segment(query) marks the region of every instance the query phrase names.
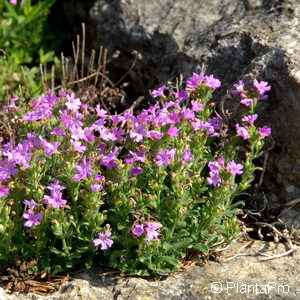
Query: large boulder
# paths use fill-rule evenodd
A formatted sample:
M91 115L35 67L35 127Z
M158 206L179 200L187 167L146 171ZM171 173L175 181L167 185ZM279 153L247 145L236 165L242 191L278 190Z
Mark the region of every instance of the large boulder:
M66 0L63 5L71 23L78 24L78 20L85 21L87 30L87 46L96 49L102 44L112 53L119 48L122 54L119 64L119 71L126 71L132 60L131 51L138 50L145 58L129 74L127 78L132 82L135 94L146 94L148 89L152 89L180 75L188 76L194 71L202 70L215 76L222 81L222 89L219 95L229 90L235 82L241 79L251 83L254 78L270 82L272 89L269 100L265 101L261 111L260 124L267 124L272 127L275 144L270 153L264 178L264 189L266 197L269 201L276 204L286 202L300 196L300 64L300 34L299 30L300 12L300 0L203 0L199 1L187 0L149 0L145 1L135 0L109 0L87 1ZM227 102L231 104L233 100L227 92Z

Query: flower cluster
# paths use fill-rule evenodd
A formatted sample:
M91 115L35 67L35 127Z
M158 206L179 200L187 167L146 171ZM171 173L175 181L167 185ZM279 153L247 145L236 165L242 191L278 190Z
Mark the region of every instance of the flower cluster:
M133 224L134 228L131 230L132 234L136 236L136 237L140 237L143 235L145 235L147 243L148 242L152 241L150 240L158 239L160 234L156 231L159 230L162 226L163 225L157 222L146 222L145 224L135 223Z
M10 208L25 220L20 231L25 229L24 240L33 230L39 242L52 251L47 259L52 260L52 255L60 257L66 267L73 263L72 259L92 255L98 248L111 258L111 265L128 271L125 260L131 261L134 269L143 268L155 270L164 263L166 271L175 266L174 257L182 257L187 248L199 248L199 237L204 232L216 232L226 223L233 227L220 232L220 239L224 232L236 232L234 212L231 208L232 197L249 187L254 169L252 161L262 153L263 139L272 133L268 126L256 127L259 118L255 110L260 101L267 98L265 92L270 89L267 83L254 81L252 89L246 90L242 81L235 85L234 94L240 95L242 104L249 103L246 114L241 115L241 120L232 131L220 115L215 114L209 101L213 90L221 86L221 82L212 76L194 73L186 82L186 87L178 90L171 86L162 86L152 92L154 98L161 97L162 103L157 103L137 113L128 110L118 115L112 115L98 104L93 110L72 93L61 92L59 96L50 93L37 98L28 108L15 98L2 109L16 113L20 127L20 139L0 142L0 197L3 202L15 197L14 207ZM215 196L221 208L228 209L232 222L223 222L224 215L209 207L213 201L202 201ZM242 143L249 153L245 155L239 155L240 148L233 143ZM40 251L43 256L40 244L32 242L33 252ZM16 232L11 221L11 233ZM111 226L104 230L103 222ZM178 256L173 249L183 252ZM7 219L12 217L7 209ZM156 220L143 222L139 220ZM154 240L160 243L149 243ZM230 135L237 136L233 140Z

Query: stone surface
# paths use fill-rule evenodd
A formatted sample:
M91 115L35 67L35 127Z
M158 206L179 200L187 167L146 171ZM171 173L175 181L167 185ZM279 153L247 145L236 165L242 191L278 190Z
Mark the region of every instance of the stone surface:
M212 73L222 81L223 85L220 95L240 79L250 82L255 78L269 82L272 86L269 100L264 103L258 125L267 124L272 127L275 144L270 154L265 175L264 189L268 200L275 194L279 203L289 201L300 195L300 53L300 5L299 0L209 0L194 1L190 0L149 0L145 1L133 0L107 0L89 1L65 0L64 7L70 21L78 31L78 20L86 22L88 47L98 49L100 44L108 48L111 53L118 48L123 54L118 62L117 70L126 71L132 60L131 51L137 49L145 58L130 73L126 79L132 82L132 91L135 95L146 94L146 91L170 80L181 74L188 76L194 71L201 69L207 73ZM229 104L233 102L228 94L225 103Z
M264 300L273 299L299 299L300 295L299 279L300 257L297 251L294 256L288 256L263 262L258 260L266 256L256 256L258 251L270 255L279 254L286 250L284 245L265 242L256 241L249 245L249 242L239 242L233 247L225 251L220 258L220 262L211 261L201 266L197 263L189 267L185 271L172 274L168 278L159 280L155 279L148 280L136 277L124 277L96 268L81 273L72 281L64 284L59 291L46 297L29 294L14 293L9 295L0 287L0 300L65 300L69 299L76 300L153 300L213 300L230 299L234 300L255 299ZM233 257L240 249L241 256Z

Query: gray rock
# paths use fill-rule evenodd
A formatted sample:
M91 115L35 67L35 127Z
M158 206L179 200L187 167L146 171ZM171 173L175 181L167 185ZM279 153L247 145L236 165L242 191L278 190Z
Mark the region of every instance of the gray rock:
M79 19L86 22L88 37L88 47L97 49L100 44L108 48L110 53L118 49L124 54L119 62L118 71L127 70L132 59L131 51L136 49L144 56L143 61L130 72L128 80L132 82L133 92L137 95L144 94L158 85L174 79L177 75L189 76L194 71L202 69L207 73L213 74L222 81L223 87L215 96L221 95L236 82L242 79L249 83L255 78L269 82L272 86L269 100L264 103L258 125L267 124L272 127L275 144L269 156L265 178L265 190L267 197L272 193L277 195L280 202L286 202L299 195L288 191L283 187L294 186L299 193L300 185L300 99L300 35L299 31L300 17L300 7L299 0L203 0L199 1L185 0L149 0L145 1L133 0L111 0L85 1L65 0L64 5L71 22L75 26ZM72 7L75 2L82 2L80 8ZM228 97L226 104L230 106L233 100ZM267 188L271 183L273 187L271 191Z
M257 255L262 252L266 255L274 255L282 253L286 250L284 245L267 242L256 241L249 245L249 242L240 242L225 251L224 255L220 257L220 261L210 261L206 264L202 265L197 261L185 270L172 274L166 278L158 279L145 279L137 277L126 277L117 275L99 268L94 268L77 275L75 279L63 285L60 290L51 295L45 297L32 294L13 293L9 295L0 287L0 300L63 300L67 299L82 300L166 300L221 300L225 299L240 300L253 299L257 300L276 299L299 299L300 295L299 280L299 268L300 262L299 251L293 256L288 256L278 259L261 262L257 259L266 257ZM237 252L244 255L234 257Z

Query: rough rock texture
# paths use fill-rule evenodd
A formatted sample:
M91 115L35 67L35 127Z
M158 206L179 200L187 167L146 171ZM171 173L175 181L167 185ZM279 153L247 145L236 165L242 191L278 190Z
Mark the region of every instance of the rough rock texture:
M173 274L167 278L160 280L148 280L140 278L115 276L107 271L105 276L102 269L93 269L77 275L76 279L63 285L58 292L46 297L29 294L16 293L8 294L0 287L0 300L7 300L126 300L214 300L233 299L231 300L257 299L261 300L276 299L294 300L300 297L299 277L300 258L299 253L274 260L261 262L257 260L266 256L256 256L257 251L270 255L278 254L284 252L285 248L283 244L266 243L257 241L245 248L247 242L236 244L234 248L227 250L221 257L221 263L211 261L201 266L196 264L191 266L186 271ZM239 256L230 260L239 249L241 254L247 254L252 256Z
M88 34L88 47L97 49L101 43L112 52L119 48L123 54L118 69L126 70L132 60L131 51L137 49L145 59L128 75L135 94L146 94L146 91L175 78L180 74L187 76L201 68L207 73L212 73L222 81L223 87L222 93L238 80L243 79L250 82L255 78L269 82L272 86L270 98L262 108L262 115L258 123L271 125L273 129L273 136L276 142L269 158L264 184L266 194L270 204L286 202L300 196L300 83L300 5L299 0L205 0L198 1L186 0L149 0L145 1L133 0L107 0L89 1L65 0L64 5L70 21L74 26L79 21L85 21Z

